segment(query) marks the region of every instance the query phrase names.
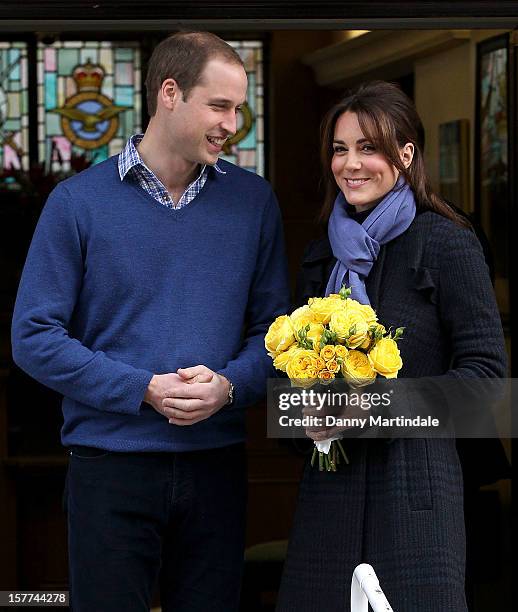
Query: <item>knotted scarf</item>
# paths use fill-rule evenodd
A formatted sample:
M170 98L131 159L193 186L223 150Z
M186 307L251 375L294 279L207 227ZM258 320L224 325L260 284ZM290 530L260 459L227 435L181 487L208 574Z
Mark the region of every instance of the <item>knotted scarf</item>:
M346 208L347 201L341 191L336 198L329 221L328 234L333 254L338 260L331 273L326 289L326 295L339 292L344 283L352 289L351 297L363 304L370 304L366 290L365 282L379 253L381 245L387 243L401 234L409 227L415 216L416 210L414 195L408 184L401 176L393 187L360 225L349 215Z

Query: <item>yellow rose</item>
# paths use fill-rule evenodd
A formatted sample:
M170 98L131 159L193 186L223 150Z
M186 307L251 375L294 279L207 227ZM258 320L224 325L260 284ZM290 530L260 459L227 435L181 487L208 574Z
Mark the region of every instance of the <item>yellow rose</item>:
M347 338L349 334L350 324L350 318L346 310L340 310L332 313L330 318L329 325L330 330L336 333L338 340L343 342Z
M348 298L346 301L346 310L352 312L356 312L360 313L365 321L369 326L377 322L377 316L375 312L370 305L360 303L354 299Z
M323 298L310 298L308 302L310 308L316 318L317 321L325 325L325 324L329 323L332 313L343 309L344 301L339 298L333 297L327 297Z
M346 346L351 349L354 349L362 345L368 337L368 328L367 324L363 321L359 320L354 324L354 330L349 336L345 342Z
M311 341L313 345L314 351L319 352L320 350L320 340L322 335L324 331L324 326L319 323L311 323L309 331L307 333L307 339Z
M335 346L333 345L325 345L320 351L320 356L326 361L327 361L334 358L336 353Z
M286 372L291 380L296 382L300 386L309 386L317 379L318 365L318 360L320 359L317 353L311 350L301 349L297 352L287 361Z
M318 363L319 356L315 351L306 349L300 349L300 351L295 351L288 361L286 368L286 372L290 378L307 378L309 373L316 372Z
M367 356L359 350L350 350L347 355L342 365L342 373L347 382L353 387L359 387L371 384L376 379L376 374L371 365Z
M368 354L368 358L371 365L374 370L381 375L387 378L396 378L399 371L403 365L399 349L396 342L392 338L386 337L379 340Z
M320 370L326 369L326 363L319 355L316 360L316 367L317 371L322 371Z
M333 373L337 373L340 369L340 366L336 360L333 359L326 362L326 366L329 371Z
M285 351L280 352L274 359L273 364L275 368L283 372L286 372L286 367L289 360L292 357L298 352L305 349L300 348L297 344L293 344Z
M335 374L331 372L327 369L323 369L325 370L321 370L318 374L318 377L321 383L324 384L328 383L335 379Z
M345 346L341 345L337 345L333 348L335 349L335 355L338 360L343 360L347 356L348 350Z
M368 325L360 312L355 310L343 310L332 313L329 324L330 329L337 334L339 341L344 342L348 348L356 348L364 342L368 334Z
M364 341L360 346L359 348L363 349L363 350L367 351L370 349L373 342L373 339L370 333L369 331L369 333Z
M374 347L375 343L381 339L386 333L386 329L383 325L376 323L370 324L368 336L365 340L360 346L363 351L367 353Z
M290 317L287 315L283 315L276 318L274 322L271 324L265 337L265 346L271 357L275 357L281 352L289 348L296 340L292 323Z
M318 321L314 314L308 305L305 305L295 310L290 316L293 327L296 332L303 328L308 324L314 323L318 323Z

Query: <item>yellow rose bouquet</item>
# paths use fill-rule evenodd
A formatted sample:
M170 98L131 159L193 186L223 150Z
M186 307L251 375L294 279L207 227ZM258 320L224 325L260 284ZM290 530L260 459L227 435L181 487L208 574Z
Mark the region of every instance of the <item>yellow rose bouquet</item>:
M352 389L372 384L378 375L388 378L396 378L403 364L397 342L402 335L404 328L398 328L392 332L379 323L375 312L370 305L361 304L350 297L351 289L343 286L339 293L322 298L310 298L307 304L297 309L289 315L279 316L271 325L265 337L265 347L272 359L275 368L287 374L293 387L310 387L316 383L327 384L338 378L344 379ZM339 438L333 438L322 442L316 442L311 463L319 456L319 468L335 471L341 457L349 463Z

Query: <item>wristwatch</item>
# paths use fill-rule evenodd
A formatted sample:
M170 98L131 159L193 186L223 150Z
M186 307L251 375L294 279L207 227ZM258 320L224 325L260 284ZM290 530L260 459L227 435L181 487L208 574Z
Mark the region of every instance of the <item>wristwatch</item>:
M232 404L234 400L234 387L233 383L229 380L227 379L229 383L228 399L225 405L228 406Z

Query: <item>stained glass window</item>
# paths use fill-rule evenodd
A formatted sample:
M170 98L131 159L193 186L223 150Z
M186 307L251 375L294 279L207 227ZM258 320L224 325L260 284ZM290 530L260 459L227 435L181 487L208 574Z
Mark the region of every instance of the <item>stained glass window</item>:
M95 163L119 152L130 135L141 130L141 61L138 43L122 43L91 41L60 41L47 45L39 42L37 51L38 97L38 158L46 163L47 168L56 171L69 170L71 155L84 155ZM259 41L229 41L243 59L249 82L247 103L238 117L238 132L226 144L223 158L264 176L264 124L263 43Z
M138 44L91 41L64 41L47 45L40 43L38 49L38 128L39 158L46 161L52 170L69 170L71 155L85 155L95 164L121 151L128 137L141 129L141 94L140 53Z
M28 150L28 81L27 50L26 43L20 42L0 42L0 168L28 169L29 165Z
M254 172L264 177L264 107L263 62L263 43L259 41L228 41L236 50L242 59L248 76L248 88L247 103L238 117L238 130L235 136L227 141L222 158Z

